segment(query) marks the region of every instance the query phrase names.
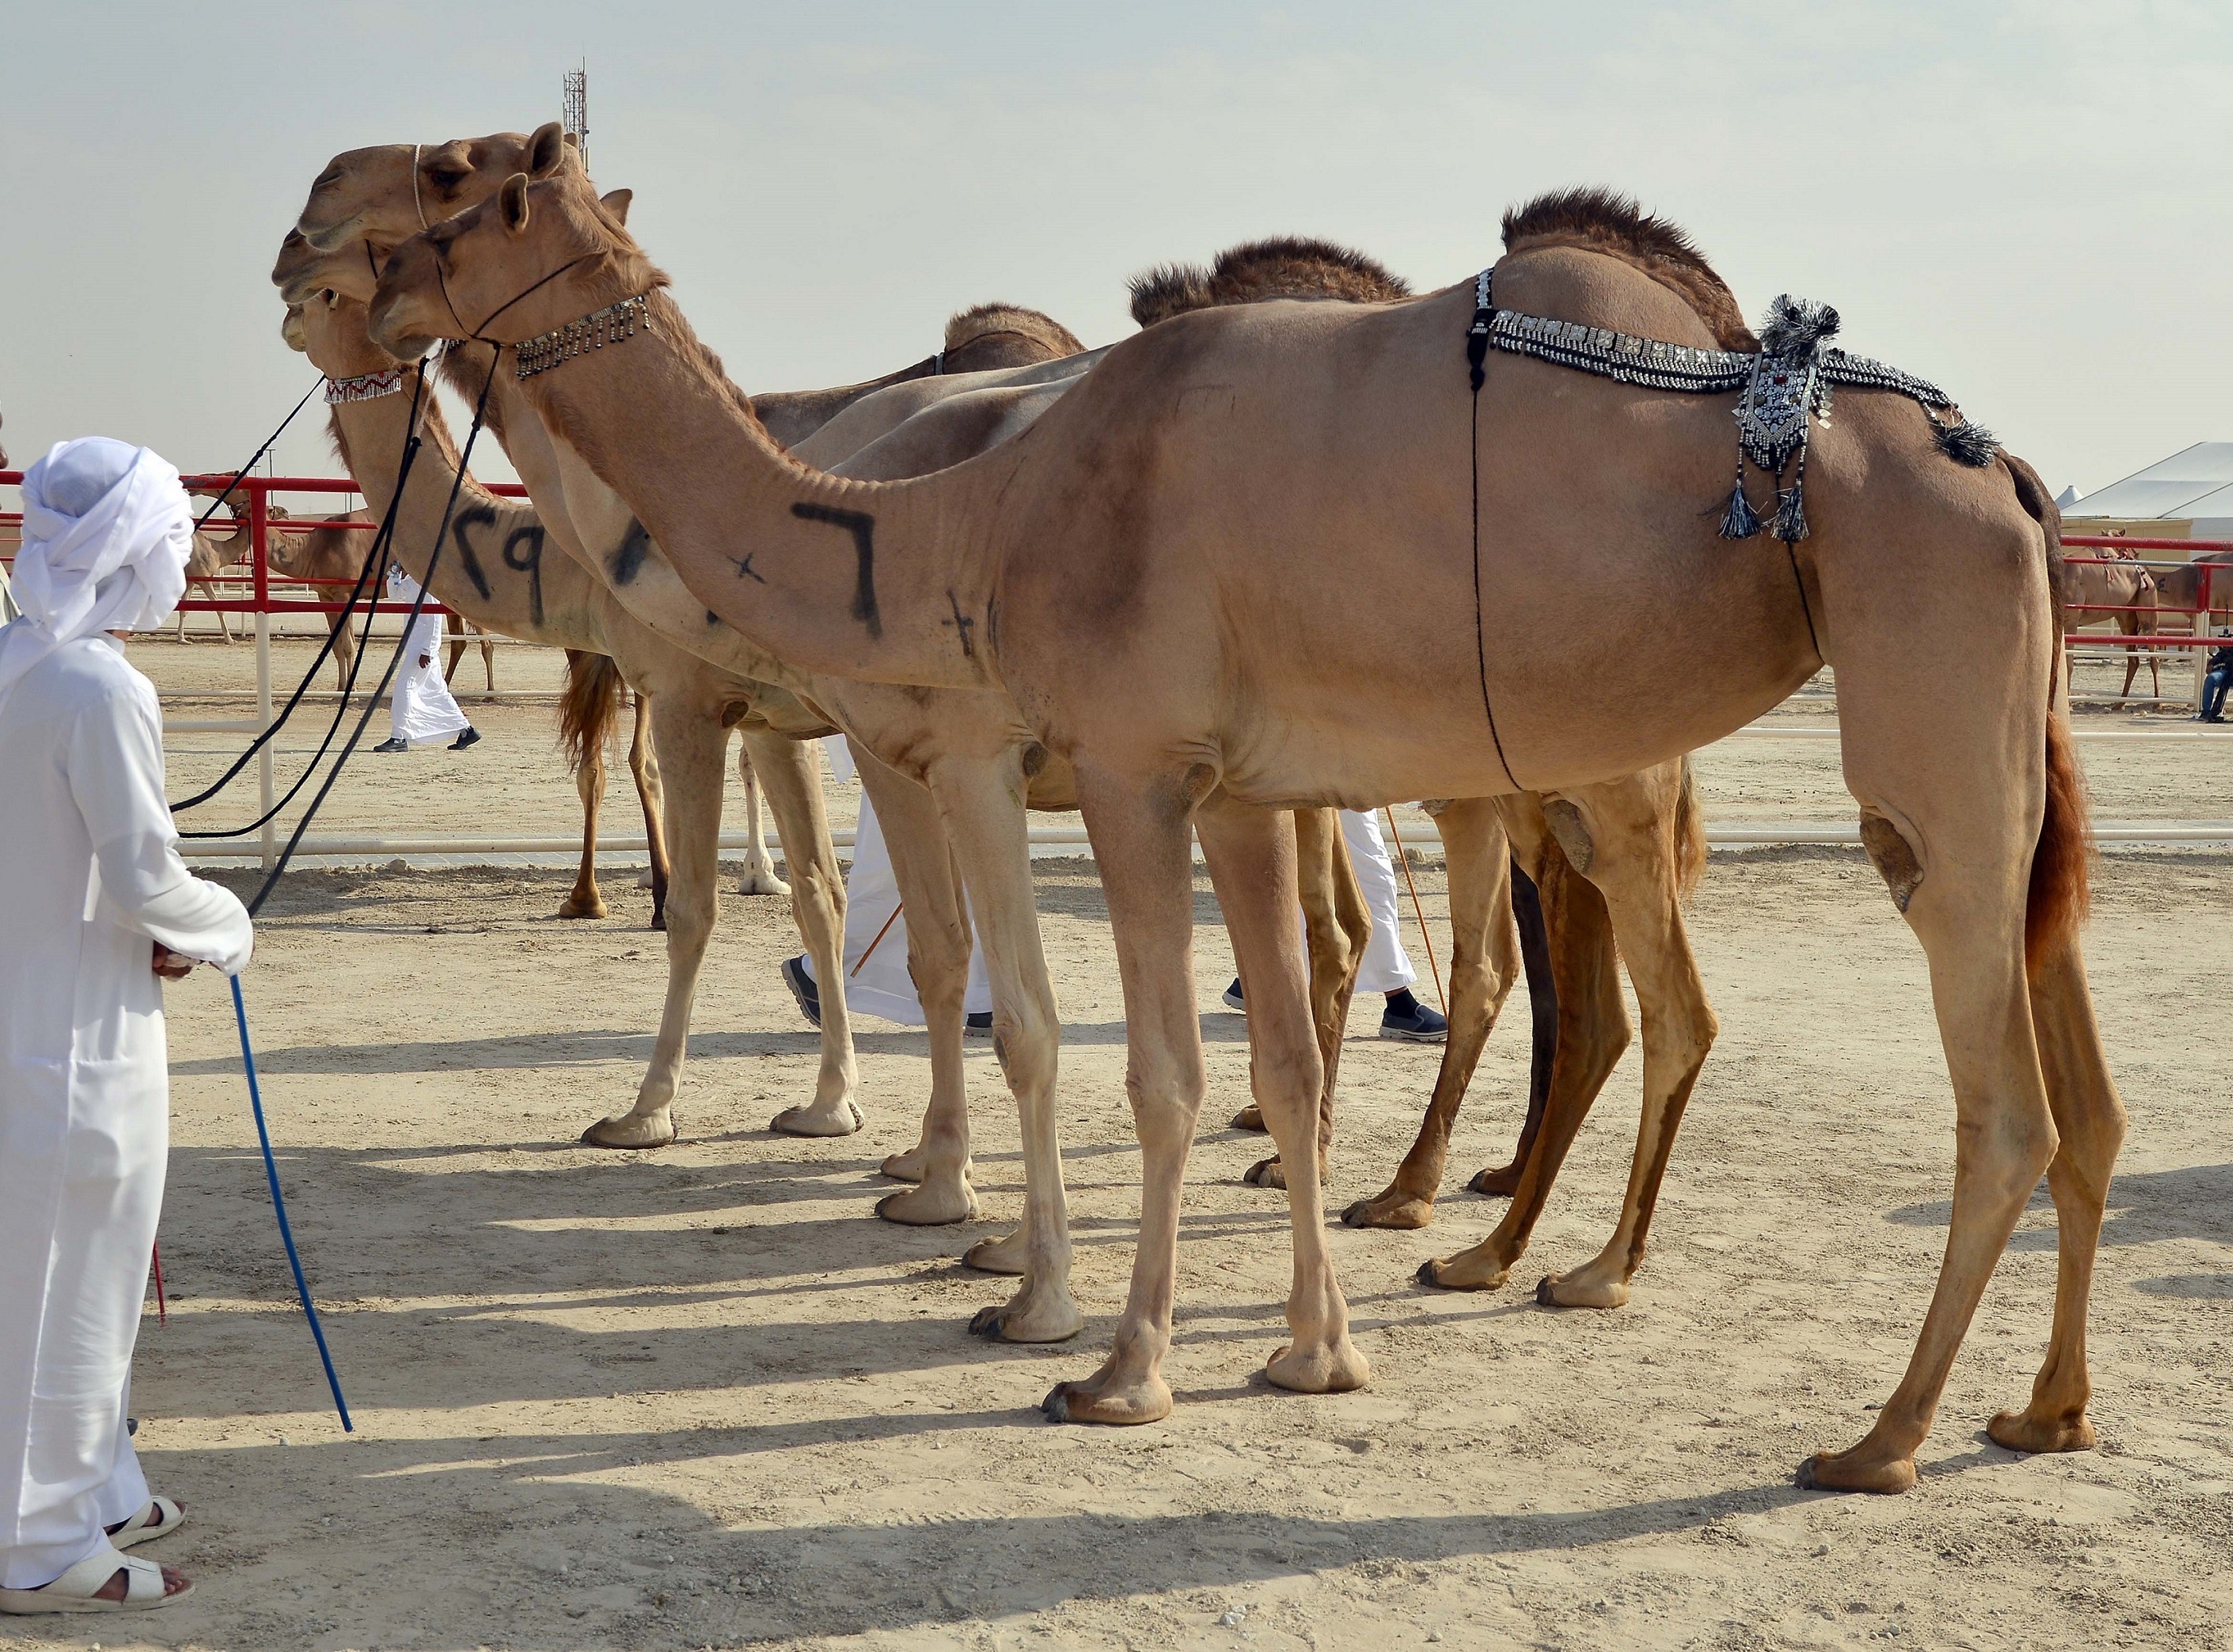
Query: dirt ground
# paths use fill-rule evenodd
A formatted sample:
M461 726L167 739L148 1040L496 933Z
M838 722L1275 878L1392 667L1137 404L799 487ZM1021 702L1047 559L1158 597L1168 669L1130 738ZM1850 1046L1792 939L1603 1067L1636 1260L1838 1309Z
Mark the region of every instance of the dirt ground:
M1105 1351L1130 1266L1139 1164L1123 1098L1123 1017L1105 914L1090 862L1040 862L1042 920L1065 1017L1061 1114L1087 1330L1061 1348L988 1346L963 1326L1010 1286L959 1268L961 1250L1021 1211L1016 1121L983 1044L969 1058L983 1223L922 1231L877 1222L878 1160L913 1141L927 1081L921 1035L866 1021L858 1037L868 1128L843 1141L776 1138L766 1118L809 1092L816 1050L775 969L796 941L781 901L726 895L700 995L675 1148L626 1156L574 1146L583 1125L626 1102L649 1050L664 973L644 894L615 880L604 923L556 922L557 869L313 870L291 878L264 917L246 992L290 1208L358 1428L341 1434L273 1227L223 983L205 971L170 992L175 1143L162 1243L172 1317L142 1334L133 1400L150 1479L193 1509L186 1531L150 1551L199 1579L192 1602L142 1619L9 1623L7 1645L325 1649L917 1647L2226 1646L2233 1642L2233 1126L2224 1037L2233 853L2122 850L2104 860L2088 950L2106 1037L2133 1120L2105 1232L2091 1328L2100 1452L2021 1460L1985 1441L1984 1418L2023 1398L2043 1344L2055 1270L2052 1210L2035 1199L1972 1329L1911 1495L1841 1499L1794 1488L1800 1458L1857 1439L1904 1369L1946 1234L1952 1115L1920 953L1859 852L1826 847L1715 855L1692 931L1722 1026L1677 1147L1633 1304L1609 1314L1539 1310L1533 1278L1595 1252L1616 1213L1637 1109L1636 1054L1612 1077L1511 1288L1482 1296L1427 1291L1413 1270L1485 1234L1502 1206L1461 1190L1472 1170L1507 1156L1526 1085L1525 1014L1508 1016L1481 1063L1434 1227L1419 1233L1351 1232L1332 1213L1380 1187L1417 1123L1436 1052L1373 1039L1375 1003L1353 1020L1327 1217L1372 1384L1357 1395L1305 1399L1267 1388L1289 1254L1284 1200L1238 1183L1262 1141L1224 1128L1247 1083L1242 1021L1216 1006L1231 961L1206 881L1198 894L1197 977L1213 1084L1183 1224L1172 1419L1128 1432L1049 1426L1034 1404ZM1759 744L1702 762L1720 816L1840 818L1833 750ZM2089 746L2101 813L2222 817L2228 758ZM502 708L507 731L470 773L553 804L552 831L570 800L539 707ZM446 816L465 759L420 753L348 797L355 829L403 830L379 805ZM1440 872L1419 875L1443 958Z

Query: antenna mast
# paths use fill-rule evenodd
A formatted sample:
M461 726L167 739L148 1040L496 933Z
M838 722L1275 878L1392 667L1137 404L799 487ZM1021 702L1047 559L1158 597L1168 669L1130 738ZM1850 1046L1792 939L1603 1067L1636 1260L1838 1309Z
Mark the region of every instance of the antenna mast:
M585 171L589 162L589 129L587 117L587 86L586 59L576 70L565 72L563 76L563 107L562 120L564 130L576 138Z

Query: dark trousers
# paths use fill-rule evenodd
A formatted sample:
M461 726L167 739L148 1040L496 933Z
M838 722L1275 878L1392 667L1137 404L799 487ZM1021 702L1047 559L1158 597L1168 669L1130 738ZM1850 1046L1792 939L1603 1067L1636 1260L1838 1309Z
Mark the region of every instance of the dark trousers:
M2230 686L2233 686L2233 667L2219 667L2208 672L2204 680L2201 715L2204 719L2214 720L2219 718Z

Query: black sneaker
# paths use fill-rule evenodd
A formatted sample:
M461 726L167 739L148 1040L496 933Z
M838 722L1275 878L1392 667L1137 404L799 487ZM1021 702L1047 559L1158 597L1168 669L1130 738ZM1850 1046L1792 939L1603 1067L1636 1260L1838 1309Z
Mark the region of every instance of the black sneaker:
M1246 1006L1240 979L1236 976L1222 995L1222 1001L1227 1007L1236 1012L1246 1013Z
M1426 1044L1442 1044L1447 1041L1448 1022L1441 1013L1415 1000L1408 1013L1400 1011L1391 1005L1384 1014L1378 1036L1384 1039Z
M965 1037L991 1037L993 1031L993 1012L987 1011L968 1013L965 1018Z
M459 735L448 749L454 751L463 751L478 743L482 738L475 728L469 725Z
M407 742L398 738L391 738L380 743L371 749L374 753L396 753L407 751L410 748Z
M785 959L780 966L783 979L791 990L798 1006L809 1024L818 1030L821 1024L821 1012L817 982L805 972L804 953Z

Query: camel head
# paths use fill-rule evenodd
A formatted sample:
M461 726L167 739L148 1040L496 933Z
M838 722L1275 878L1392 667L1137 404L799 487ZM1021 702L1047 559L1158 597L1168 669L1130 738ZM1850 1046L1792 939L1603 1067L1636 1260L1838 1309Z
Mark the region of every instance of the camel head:
M289 307L289 322L283 330L291 345L308 355L313 365L332 380L348 379L394 367L396 361L369 338L366 306L360 301L329 291L315 295L306 302Z
M393 246L431 224L485 200L514 173L544 179L568 167L580 171L579 151L555 121L528 133L502 133L431 145L391 144L355 150L335 156L315 182L296 225L314 249L332 252L349 240L368 240L377 246Z
M270 276L285 304L299 305L322 291L339 292L361 302L368 302L376 280L378 268L391 249L387 244L370 243L361 237L350 237L330 251L320 251L297 230L291 230L284 239Z
M435 339L479 336L491 342L516 343L665 282L624 228L625 193L601 199L576 167L539 179L516 173L489 200L401 242L383 268L371 309L372 337L393 354L407 360Z

